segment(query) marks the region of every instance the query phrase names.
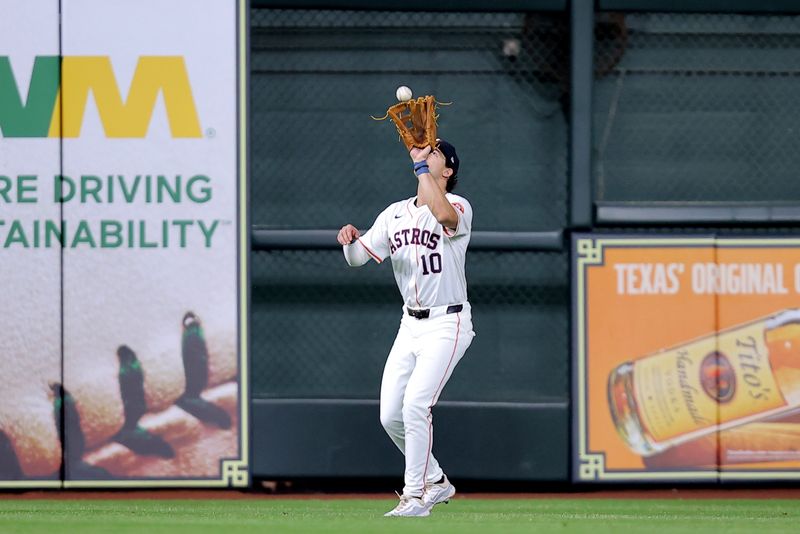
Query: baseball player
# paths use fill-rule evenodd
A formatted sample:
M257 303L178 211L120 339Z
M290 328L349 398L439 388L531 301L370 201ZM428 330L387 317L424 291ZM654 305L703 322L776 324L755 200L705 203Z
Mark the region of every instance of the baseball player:
M465 279L465 256L471 233L472 208L465 198L450 193L457 182L459 162L455 147L440 139L436 150L412 148L410 154L418 181L417 196L392 204L379 214L372 227L363 235L350 223L341 228L338 237L348 264L354 267L362 266L371 259L378 263L391 258L395 278L404 301L403 313L398 333L386 362L381 385L380 416L381 424L405 457L404 489L399 504L385 516L428 516L433 505L449 500L456 492L432 454L433 432L431 411L456 366L471 343L474 335Z

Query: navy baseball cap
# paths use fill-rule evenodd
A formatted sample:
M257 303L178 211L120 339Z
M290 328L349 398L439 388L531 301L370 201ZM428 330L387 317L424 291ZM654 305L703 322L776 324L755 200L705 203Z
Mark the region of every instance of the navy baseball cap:
M459 167L459 159L454 146L445 140L437 139L437 148L441 151L445 158L445 166L453 170L453 176L457 175Z

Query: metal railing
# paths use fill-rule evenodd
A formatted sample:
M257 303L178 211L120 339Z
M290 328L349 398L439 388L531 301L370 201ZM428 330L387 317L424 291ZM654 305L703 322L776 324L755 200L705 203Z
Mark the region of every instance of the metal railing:
M276 250L333 250L341 247L336 240L338 230L317 229L307 230L273 230L254 226L252 232L252 249L257 251ZM472 233L469 248L473 250L494 251L561 251L564 247L563 233L559 231L547 232L515 232L477 231Z

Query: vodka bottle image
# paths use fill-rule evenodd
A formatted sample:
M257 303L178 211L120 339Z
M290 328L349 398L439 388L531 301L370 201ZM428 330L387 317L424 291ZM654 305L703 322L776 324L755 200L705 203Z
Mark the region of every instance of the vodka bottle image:
M767 317L726 329L641 358L622 363L610 373L608 383L608 398L611 415L618 432L631 450L643 456L653 455L671 447L711 433L777 416L800 408L800 309L788 309Z

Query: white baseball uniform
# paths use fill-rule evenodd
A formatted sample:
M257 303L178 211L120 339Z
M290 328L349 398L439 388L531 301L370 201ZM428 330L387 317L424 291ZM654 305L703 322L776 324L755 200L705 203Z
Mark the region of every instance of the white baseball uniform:
M416 207L415 197L392 204L379 215L370 229L355 242L342 248L350 266L360 266L372 259L379 263L390 256L396 281L404 300L403 314L399 330L386 362L381 386L380 419L386 431L406 458L404 495L421 496L426 484L436 483L444 474L432 452L433 433L431 409L437 402L443 388L474 337L470 306L468 302L465 273L465 256L471 233L472 209L467 199L447 192L446 197L454 207L458 217L457 229L447 229L440 224L427 206Z

